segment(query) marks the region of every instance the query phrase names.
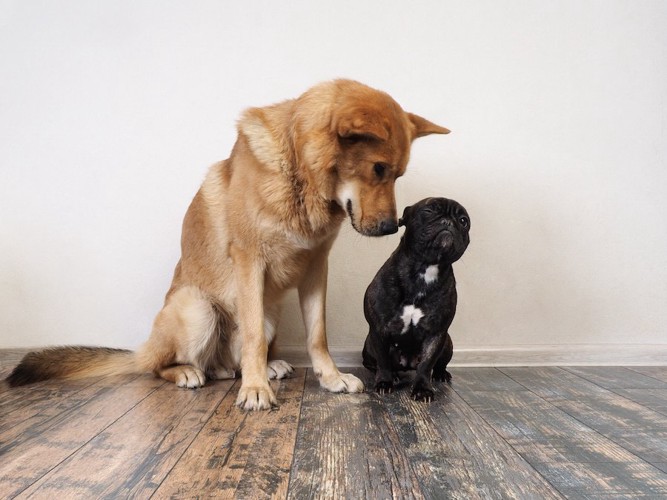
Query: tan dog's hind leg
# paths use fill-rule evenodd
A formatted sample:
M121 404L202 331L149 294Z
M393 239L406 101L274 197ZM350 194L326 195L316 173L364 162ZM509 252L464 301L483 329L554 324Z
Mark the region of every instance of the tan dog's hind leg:
M206 378L203 371L189 365L178 365L159 370L158 375L166 380L173 382L179 387L190 388L198 388L204 386Z
M210 378L217 380L221 380L234 379L236 378L236 374L235 370L224 368L220 368L208 374Z
M240 407L247 410L270 409L272 405L277 405L276 397L268 382L267 375L267 365L268 345L264 329L264 266L259 256L253 255L246 250L237 248L233 244L230 249L230 253L234 262L237 284L237 312L239 331L242 339L241 358L241 371L242 381L236 403Z
M285 361L281 360L273 360L268 362L267 373L268 380L281 379L288 377L293 373L294 369L290 364Z
M209 346L215 331L218 318L210 302L197 287L181 287L169 297L165 305L156 317L150 339L136 352L141 367L181 387L196 388L204 385L206 378L203 367L199 366L202 354Z
M315 374L318 378L322 387L332 392L343 392L354 393L363 392L364 388L363 382L354 375L341 373L329 353L325 327L325 310L328 266L328 254L324 252L314 258L304 280L300 285L298 291L303 318L307 336L307 346Z

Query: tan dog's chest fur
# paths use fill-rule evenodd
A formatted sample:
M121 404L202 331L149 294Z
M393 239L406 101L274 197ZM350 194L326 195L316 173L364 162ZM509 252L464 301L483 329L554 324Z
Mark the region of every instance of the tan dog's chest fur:
M326 340L325 311L328 254L342 222L348 215L356 231L375 237L397 231L394 182L405 171L412 139L432 133L448 133L445 129L402 110L389 95L349 80L339 80L315 86L298 98L264 108L252 108L243 113L238 123L238 138L229 159L213 165L184 217L181 245L182 253L162 310L157 315L150 338L136 353L104 353L105 374L147 370L185 387L200 387L207 378L229 378L241 369L242 381L237 403L245 409L266 409L276 402L267 378L287 376L292 369L286 362L267 362L268 347L274 336L282 298L287 290L297 287L311 361L322 386L334 392L360 392L364 386L357 377L339 372L329 353ZM92 360L95 355L88 349L84 366L51 376L73 377L101 373ZM47 351L18 367L13 381L20 383L48 356Z

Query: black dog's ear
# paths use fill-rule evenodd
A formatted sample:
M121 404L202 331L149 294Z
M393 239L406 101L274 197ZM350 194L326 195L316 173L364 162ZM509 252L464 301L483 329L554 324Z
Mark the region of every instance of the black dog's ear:
M402 217L400 218L398 222L398 226L405 226L412 215L413 211L413 206L409 206L404 209Z

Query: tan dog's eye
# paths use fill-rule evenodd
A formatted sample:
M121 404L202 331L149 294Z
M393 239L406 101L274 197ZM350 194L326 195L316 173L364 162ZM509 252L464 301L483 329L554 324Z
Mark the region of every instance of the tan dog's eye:
M376 175L381 180L384 176L387 168L385 164L379 163L375 163L373 168Z

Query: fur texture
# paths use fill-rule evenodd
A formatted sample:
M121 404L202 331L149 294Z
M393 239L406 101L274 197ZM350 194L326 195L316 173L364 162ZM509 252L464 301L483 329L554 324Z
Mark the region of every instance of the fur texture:
M213 165L185 215L182 233L182 253L162 310L157 315L149 340L135 353L63 348L28 355L8 378L12 385L47 378L150 371L183 387L201 387L207 378L226 378L242 372L242 383L236 403L246 409L267 409L277 402L267 378L290 374L286 364L267 364L268 347L274 337L282 299L288 288L298 288L311 362L323 388L336 392L360 392L364 386L357 377L340 373L328 352L325 328L325 309L328 254L344 218L348 215L355 229L363 235L378 236L398 231L393 184L405 172L411 143L416 137L449 131L402 109L389 95L353 81L339 80L316 85L298 98L267 107L247 109L238 120L238 138L228 159Z

